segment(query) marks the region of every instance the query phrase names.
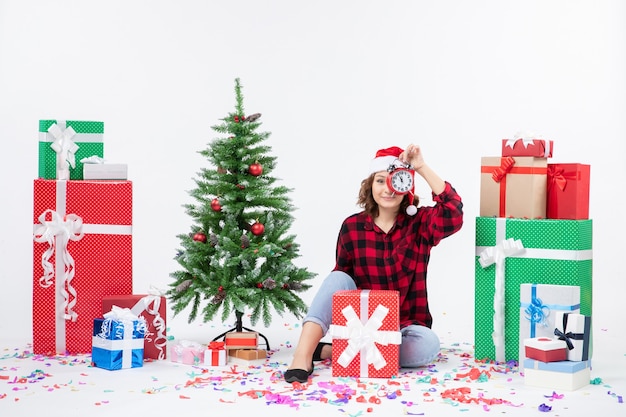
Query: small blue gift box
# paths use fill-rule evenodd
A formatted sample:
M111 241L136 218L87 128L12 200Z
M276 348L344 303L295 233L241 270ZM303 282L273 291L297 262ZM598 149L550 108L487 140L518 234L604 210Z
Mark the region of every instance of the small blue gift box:
M144 356L144 340L146 328L145 321L140 319L130 320L121 320L110 318L95 318L94 323L92 345L92 362L94 366L109 370L116 370L130 368L142 367Z
M524 359L524 379L525 385L547 388L554 390L564 390L573 391L590 384L590 369L591 363L589 360L583 361L572 361L544 362L532 359Z

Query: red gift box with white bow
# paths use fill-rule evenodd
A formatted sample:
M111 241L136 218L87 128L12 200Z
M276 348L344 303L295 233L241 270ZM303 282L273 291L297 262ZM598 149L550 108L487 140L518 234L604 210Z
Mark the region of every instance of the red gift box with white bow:
M399 295L397 291L372 290L346 290L337 292L333 295L332 304L332 323L328 332L332 337L332 376L351 377L388 378L397 375L399 368L399 348L401 341L401 334L399 330Z
M34 183L33 250L33 351L37 354L90 353L92 345L93 320L102 316L101 299L109 294L132 294L132 183L128 181L110 181L56 180L36 179Z
M525 137L521 138L517 137L512 139L502 139L502 149L501 156L525 156L547 158L552 157L553 147L553 141L537 138L527 138Z

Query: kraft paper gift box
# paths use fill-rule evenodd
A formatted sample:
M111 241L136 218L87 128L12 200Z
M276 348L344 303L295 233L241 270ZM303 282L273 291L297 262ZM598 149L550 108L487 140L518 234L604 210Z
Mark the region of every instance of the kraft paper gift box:
M557 312L571 312L578 313L580 309L581 290L580 286L570 285L529 284L520 284L519 327L519 337L520 341L519 356L520 367L523 367L523 359L527 356L524 340L540 337L553 339L556 322Z
M555 316L555 323L556 325L554 333L555 336L567 343L568 349L567 359L570 361L585 361L590 359L591 325L591 317L580 314L563 312L558 312Z
M86 180L126 180L128 177L128 168L127 164L111 163L83 163L83 178Z
M246 360L250 360L267 359L267 351L264 349L228 349L228 355L240 359Z
M479 213L481 217L499 217L528 218L533 219L546 217L547 169L547 158L525 157L481 157L480 208Z
M547 212L546 217L553 219L570 219L577 220L589 218L590 173L590 165L575 163L561 163L557 164L548 164L547 185Z
M399 368L399 348L401 341L401 335L399 327L399 295L397 291L370 290L347 290L335 292L332 299L332 323L329 330L333 342L332 357L332 377L352 377L389 378L397 375Z
M227 356L225 347L224 342L214 341L210 342L204 355L204 365L211 366L222 366L226 365L227 361Z
M93 324L92 347L92 362L94 366L109 370L143 367L143 361L144 345L143 340L146 328L144 320L140 319L129 310L114 307L109 313L105 314L103 318L95 318Z
M591 315L592 307L592 220L513 219L478 217L476 221L475 286L475 320L474 324L475 356L477 360L494 360L500 362L519 359L520 311L520 292L521 284L530 282L538 284L567 285L580 287L580 314Z
M226 349L256 349L258 345L258 332L242 332L234 331L226 333L224 340L225 341Z
M556 391L560 390L573 391L590 384L590 361L584 361L576 362L568 361L552 362L546 363L531 359L525 359L524 364L524 381L525 385L546 388Z
M206 349L206 345L202 345L194 341L186 340L181 340L173 343L170 350L170 361L190 365L200 365L204 363L204 358Z
M557 339L545 337L539 337L526 339L523 342L525 350L525 358L537 360L543 362L554 362L567 360L567 354L568 348L565 341Z
M33 352L39 354L87 353L91 351L93 319L102 317L101 302L103 297L114 294L132 294L132 183L128 181L70 181L38 179L34 181L33 252Z
M509 156L513 157L520 156L524 156L544 158L548 158L552 157L553 147L553 141L537 138L515 138L511 139L502 139L502 149L501 156L505 157Z
M154 294L134 294L130 295L114 295L102 297L102 313L110 311L113 306L125 308L129 308L132 313L145 319L147 328L144 340L144 358L157 360L166 359L167 355L166 320L166 297Z
M103 157L104 149L103 139L104 131L104 123L99 121L55 120L39 120L39 168L38 177L45 179L64 179L79 180L83 179L83 168L82 159L93 156ZM70 160L74 163L64 167L68 172L59 176L58 170L61 164L60 160ZM67 178L62 175L69 175Z

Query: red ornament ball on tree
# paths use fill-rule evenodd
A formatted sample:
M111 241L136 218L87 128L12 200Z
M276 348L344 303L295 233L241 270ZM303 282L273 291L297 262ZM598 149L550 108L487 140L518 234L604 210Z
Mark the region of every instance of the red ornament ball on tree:
M256 176L260 176L263 172L263 168L261 164L257 162L255 162L249 166L248 171L251 175Z
M195 241L201 242L202 243L206 243L207 241L207 237L204 233L198 232L194 234L193 239Z
M251 227L251 233L257 236L262 235L264 232L264 226L261 222L260 224L257 220Z
M216 198L211 201L211 206L212 210L217 211L217 212L221 211L221 205L218 199Z

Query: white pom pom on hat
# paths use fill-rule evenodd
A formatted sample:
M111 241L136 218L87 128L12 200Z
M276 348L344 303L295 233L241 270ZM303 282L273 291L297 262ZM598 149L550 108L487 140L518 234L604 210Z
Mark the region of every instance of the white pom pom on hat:
M381 149L376 152L375 158L371 160L369 167L369 175L382 171L387 171L390 165L397 161L400 155L404 150L396 146L392 146L392 147ZM417 212L417 207L413 204L414 200L414 186L408 193L410 205L406 209L406 213L410 216L414 216Z

